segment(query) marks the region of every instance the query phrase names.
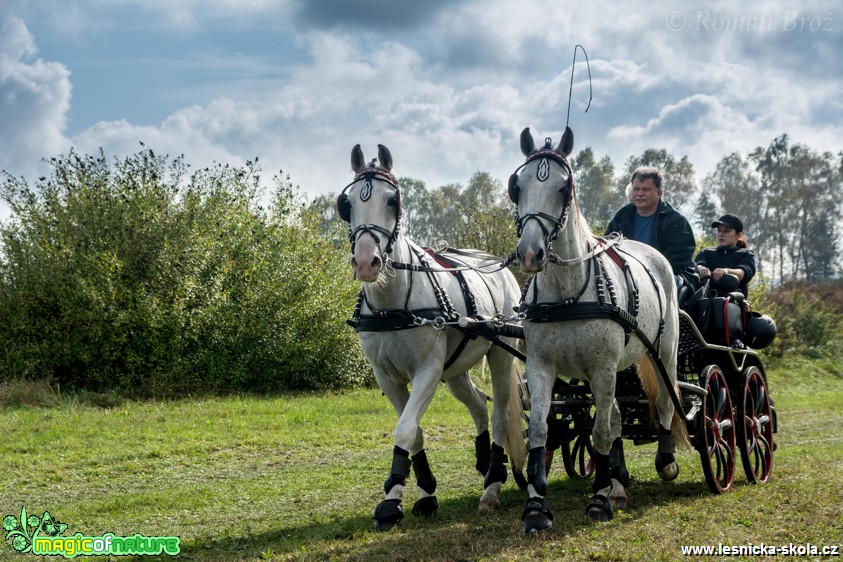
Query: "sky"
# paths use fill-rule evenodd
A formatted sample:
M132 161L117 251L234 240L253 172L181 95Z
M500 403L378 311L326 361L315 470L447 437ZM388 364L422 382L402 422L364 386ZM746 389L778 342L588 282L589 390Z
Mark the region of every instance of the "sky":
M283 171L306 195L337 193L351 180L350 151L359 142L367 158L375 158L379 142L391 149L397 175L423 180L431 189L450 183L466 183L478 170L504 181L523 160L518 141L521 130L529 125L538 143L548 135L558 142L566 124L575 45L582 45L590 61L591 79L581 50L574 68L569 124L576 136L575 152L590 146L598 158L609 155L619 172L627 159L649 148L663 148L678 159L687 155L701 182L723 156L735 151L745 154L783 134L822 153L843 151L843 6L836 0L768 0L764 3L710 0L706 2L509 0L1 0L0 5L0 169L34 184L48 170L42 160L75 149L80 153L122 158L140 151L142 142L158 154L181 155L195 169L217 162L239 165L258 157L265 178Z

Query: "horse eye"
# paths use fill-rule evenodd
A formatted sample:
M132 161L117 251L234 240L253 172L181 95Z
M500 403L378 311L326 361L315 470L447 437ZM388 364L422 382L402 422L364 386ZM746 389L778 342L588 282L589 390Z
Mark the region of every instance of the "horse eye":
M390 197L387 201L387 205L391 207L393 207L397 206L398 202L397 198L395 197Z

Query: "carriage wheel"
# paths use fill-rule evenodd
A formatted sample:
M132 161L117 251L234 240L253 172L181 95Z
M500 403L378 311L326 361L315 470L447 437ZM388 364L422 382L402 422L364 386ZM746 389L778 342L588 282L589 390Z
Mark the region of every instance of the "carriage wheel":
M592 476L595 467L594 450L592 439L592 430L594 421L593 406L587 410L582 410L575 418L573 422L574 429L577 433L575 438L569 441L563 440L560 447L565 471L570 478L586 478Z
M701 457L701 461L707 484L712 492L719 494L728 490L734 481L736 432L732 405L730 395L724 375L718 366L712 364L704 370L701 376L708 394L703 399L703 407L699 415L703 417L697 425L696 444Z
M773 439L773 422L766 384L760 370L753 366L744 370L743 386L738 409L737 438L745 473L750 483L764 483L769 479L772 469L773 452L774 448Z

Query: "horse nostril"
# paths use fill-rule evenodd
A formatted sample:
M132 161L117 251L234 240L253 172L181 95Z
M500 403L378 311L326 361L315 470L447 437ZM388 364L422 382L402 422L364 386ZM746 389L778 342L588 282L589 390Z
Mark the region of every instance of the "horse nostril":
M535 256L535 261L539 263L543 262L544 260L544 251L543 249L539 249Z
M351 261L351 265L354 270L358 269L358 263L356 257L352 257Z
M371 266L374 271L376 271L380 270L382 263L381 259L379 257L375 256L371 262Z

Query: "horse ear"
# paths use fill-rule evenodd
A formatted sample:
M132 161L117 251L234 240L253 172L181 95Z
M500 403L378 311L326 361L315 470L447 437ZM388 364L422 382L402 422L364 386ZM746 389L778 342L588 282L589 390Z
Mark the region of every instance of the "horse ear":
M534 140L528 126L522 132L520 138L520 143L522 152L525 156L529 156L529 155L536 150Z
M356 173L360 171L365 165L365 161L363 152L359 143L353 147L351 154L351 164L352 170Z
M517 183L518 175L514 173L509 177L508 190L508 195L511 201L517 205L519 200L520 193L520 189Z
M378 147L378 158L381 164L387 171L391 171L393 164L393 160L391 154L389 150L386 146L379 144Z
M342 220L346 222L350 222L351 205L347 194L343 192L338 197L336 201L336 208L338 215Z
M574 134L571 128L566 126L566 129L563 135L557 150L565 157L568 157L572 153L574 145Z

